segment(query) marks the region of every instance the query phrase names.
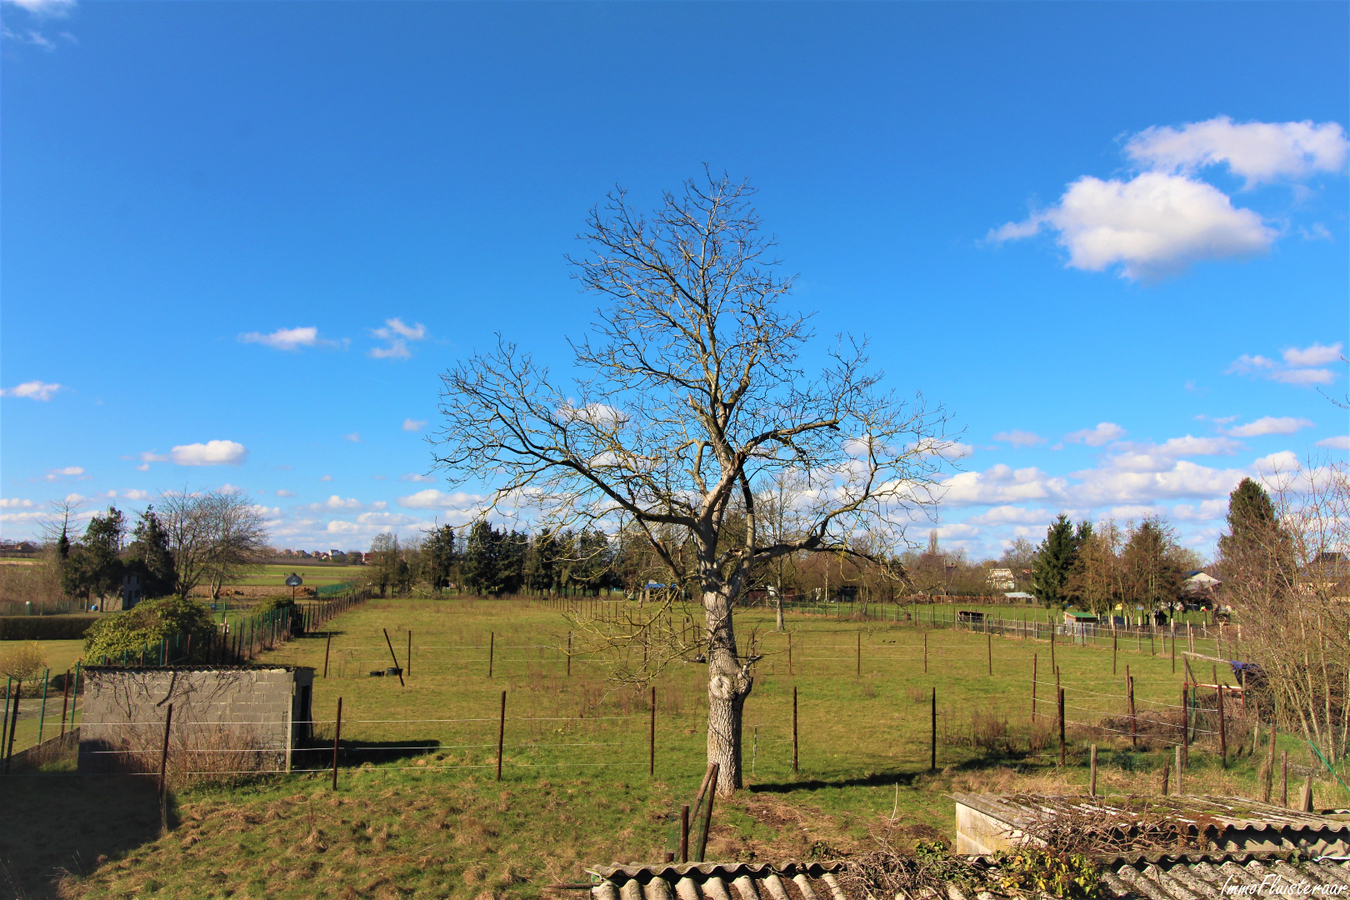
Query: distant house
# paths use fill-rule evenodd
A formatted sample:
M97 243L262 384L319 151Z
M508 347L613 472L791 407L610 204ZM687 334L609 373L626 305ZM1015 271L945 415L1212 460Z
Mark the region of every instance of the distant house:
M1011 591L1004 594L1005 598L1012 602L1018 603L1033 604L1036 602L1035 596L1025 592L1019 591Z
M1011 591L1016 586L1014 576L1012 570L1008 568L993 568L988 571L987 578L989 584L992 589L998 591Z

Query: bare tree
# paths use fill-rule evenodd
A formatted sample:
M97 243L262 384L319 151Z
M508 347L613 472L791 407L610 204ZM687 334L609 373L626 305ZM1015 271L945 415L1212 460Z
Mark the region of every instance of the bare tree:
M1277 704L1279 716L1290 730L1299 730L1333 765L1350 751L1350 577L1350 478L1344 462L1303 464L1291 470L1277 471L1264 480L1273 487L1268 516L1240 515L1236 503L1230 504L1228 533L1221 539L1222 595L1239 617L1244 653L1262 667Z
M590 213L585 234L590 256L569 260L584 289L606 298L590 337L572 344L577 377L564 384L500 336L495 348L464 361L443 375L438 464L453 485L487 480L497 485L488 505L500 511L531 509L547 528L579 523L613 532L620 518L639 531L677 583L700 597L706 625L701 653L708 667L708 761L721 764L718 792L726 795L742 785L741 732L743 706L752 689L754 654L741 657L732 615L753 566L803 551L853 552L849 536L874 524L899 533L914 509L931 502L944 447L945 415L881 390L881 374L869 371L864 345L842 337L827 351L831 362L808 379L799 357L810 336L807 317L780 308L793 280L778 274L772 239L762 234L748 185L710 176L686 183L682 195L669 194L649 221L630 207L622 189ZM809 523L798 536L769 541L760 527L756 492L787 468L801 473L805 483L803 513ZM738 503L745 517L740 541L728 542L722 533Z
M247 496L239 491L216 491L206 493L166 492L159 499L159 518L168 536L176 573L175 595L186 597L203 581L209 585L213 599L218 599L222 586L248 571L267 550L268 536L262 514Z

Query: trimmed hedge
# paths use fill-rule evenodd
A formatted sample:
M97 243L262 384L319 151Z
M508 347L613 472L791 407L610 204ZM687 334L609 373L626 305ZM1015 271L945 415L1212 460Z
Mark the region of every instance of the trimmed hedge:
M30 616L0 617L0 640L71 640L84 639L88 630L99 617L91 615L79 615L77 616Z

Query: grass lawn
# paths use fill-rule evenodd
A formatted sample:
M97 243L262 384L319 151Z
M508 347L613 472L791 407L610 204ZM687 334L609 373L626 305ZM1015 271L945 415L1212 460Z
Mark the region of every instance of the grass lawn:
M343 765L336 793L331 788L326 748L297 756L297 767L326 770L224 786L182 786L174 795L174 829L162 837L85 849L77 861L62 844L0 849L10 871L65 871L64 897L272 897L534 897L551 882L583 880L586 863L657 862L674 844L680 803L690 803L705 768L706 668L689 663L657 680L656 773L648 776L649 693L607 685L599 662L575 660L569 677L563 652L569 625L556 609L538 600L377 600L334 621L328 678L322 678L327 636L315 635L284 645L261 660L318 668L314 697L319 742L330 740L338 697L343 698ZM884 828L901 847L921 838L954 835L953 791L1083 789L1087 742L1102 745L1099 783L1104 791L1153 792L1170 746L1146 735L1137 751L1128 736L1091 732L1071 724L1069 766L1058 767L1058 747L1051 742L1054 678L1048 643L798 614L790 615L791 665L787 637L773 633L772 610L743 610L736 625L742 642L755 631L763 654L745 714L744 753L747 790L716 806L709 859L827 857L871 848L873 833ZM1140 716L1178 702L1180 675L1160 648L1152 654L1122 647L1114 663L1112 650L1058 644L1054 650L1071 722L1121 724L1126 664L1134 676ZM1249 736L1234 724L1228 769L1221 768L1208 742L1192 751L1186 791L1260 796ZM45 791L75 793L62 785L92 781L57 777L15 779L19 808L38 810ZM939 769L929 772L930 701L937 689ZM507 698L502 782L495 782L497 726L503 690ZM1033 654L1045 719L1030 725ZM793 688L798 701L800 772L792 773ZM392 664L385 628L407 681L367 674ZM32 878L15 887L18 895L51 896L51 883ZM96 816L101 788L87 792L88 814ZM1337 802L1320 782L1318 803ZM1026 756L1029 741L1044 747L1035 758ZM1281 737L1294 759L1298 743Z

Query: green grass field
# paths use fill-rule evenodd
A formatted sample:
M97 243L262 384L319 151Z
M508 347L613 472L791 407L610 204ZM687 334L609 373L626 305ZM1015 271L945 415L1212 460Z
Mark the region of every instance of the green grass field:
M62 897L274 897L536 897L547 883L585 879L584 865L617 861L656 862L674 845L679 804L690 802L705 769L706 668L680 665L657 680L656 773L648 776L649 693L607 685L599 662L575 659L570 677L562 651L570 625L556 609L540 600L378 600L333 621L328 678L318 677L314 694L318 738L330 740L337 699L343 699L342 736L346 751L337 792L331 791L327 749L297 756L297 767L326 770L222 786L184 787L175 794L172 831L134 843L86 842L78 858L59 842L25 850L0 836L0 857L12 871L65 872ZM1128 736L1070 725L1069 765L1060 769L1052 729L1054 679L1049 644L901 624L853 623L823 616L790 615L791 661L786 636L774 634L771 610L744 610L737 621L741 641L755 633L763 654L745 714L744 754L747 789L716 807L709 859L821 857L868 849L880 828L902 847L920 838L954 835L953 791L1081 789L1086 782L1085 753L1088 742L1100 744L1102 789L1152 792L1171 746L1146 734L1137 751ZM1054 650L1071 722L1121 728L1125 665L1131 667L1141 719L1180 699L1169 654L1122 648L1113 660L1112 650L1058 644ZM1233 722L1230 768L1220 768L1210 740L1192 751L1187 791L1258 796L1249 734ZM40 830L50 816L79 814L81 778L16 778L12 802ZM319 634L284 645L262 661L323 667L327 637ZM497 722L503 690L507 698L502 783L495 782ZM938 770L929 772L930 701L937 690ZM800 772L792 773L791 727L793 688L798 698ZM14 884L17 895L52 896L52 882L33 877ZM393 663L382 631L386 628L407 680L368 675ZM1044 719L1030 723L1033 657ZM1336 802L1330 788L1319 782L1318 802ZM90 791L85 814L93 815L99 791ZM1298 743L1280 738L1293 757Z
M305 586L311 587L349 582L363 577L369 570L364 566L301 565L297 563L268 563L235 582L240 585L257 586L261 585L283 587L286 578L293 573L301 577Z

